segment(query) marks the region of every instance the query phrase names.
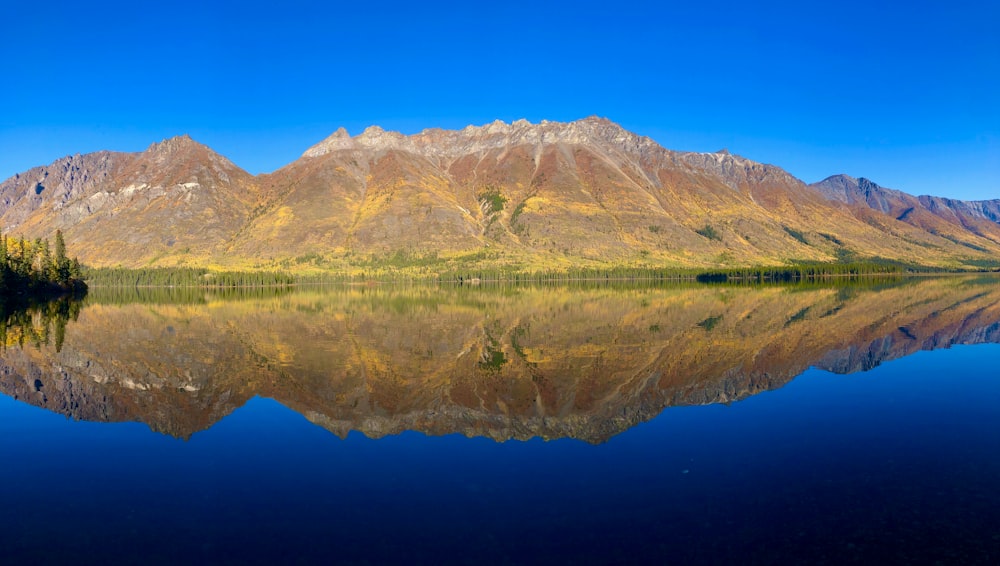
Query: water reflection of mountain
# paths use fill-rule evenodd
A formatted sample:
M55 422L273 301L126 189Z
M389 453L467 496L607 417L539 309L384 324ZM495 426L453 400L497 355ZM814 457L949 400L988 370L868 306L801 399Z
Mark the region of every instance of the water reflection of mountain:
M185 304L119 304L91 301L67 327L58 352L52 345L8 344L0 362L0 389L10 396L75 418L102 421L140 421L161 432L182 437L207 428L255 395L273 398L340 436L355 429L373 438L406 430L507 439L573 437L596 443L655 416L668 406L729 402L784 385L811 365L841 373L863 370L919 350L1000 340L1000 286L995 279L935 278L886 287L706 287L667 289L597 289L524 288L502 291L482 289L348 289L189 302Z

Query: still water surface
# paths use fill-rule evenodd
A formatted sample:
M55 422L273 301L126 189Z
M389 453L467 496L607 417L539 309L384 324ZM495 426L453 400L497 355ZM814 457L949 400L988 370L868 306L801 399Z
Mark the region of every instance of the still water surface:
M339 289L238 297L148 292L131 296L97 290L60 323L37 312L8 320L0 373L0 537L6 563L565 563L996 563L1000 556L1000 287L996 280L945 278L876 286L778 287L431 289Z

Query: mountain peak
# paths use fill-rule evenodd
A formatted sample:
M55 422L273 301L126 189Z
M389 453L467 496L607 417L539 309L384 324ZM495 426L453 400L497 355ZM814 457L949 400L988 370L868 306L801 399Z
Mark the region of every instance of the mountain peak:
M858 179L855 178L846 174L835 174L837 175L832 175L815 184L816 185L836 186L843 187L856 187L858 184Z
M822 181L809 186L820 191L826 199L843 202L848 204L863 203L872 208L888 214L893 208L894 204L906 197L897 190L887 189L864 177L855 178L844 174L829 176Z
M308 149L303 153L302 157L314 157L335 151L349 149L355 149L356 145L347 131L344 127L340 127L331 135Z
M162 152L170 152L187 147L198 147L202 145L192 139L187 133L165 139L160 142L152 143L146 150L147 153Z
M341 140L350 139L350 136L345 127L339 127L328 139L339 139Z
M375 149L409 149L406 142L409 138L400 132L388 131L377 125L372 125L365 129L362 134L356 137L355 141L363 146Z

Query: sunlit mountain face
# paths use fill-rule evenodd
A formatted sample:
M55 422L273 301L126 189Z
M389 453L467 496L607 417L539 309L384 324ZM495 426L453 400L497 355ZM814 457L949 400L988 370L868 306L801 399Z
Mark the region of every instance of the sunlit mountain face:
M299 159L270 174L254 176L186 135L155 143L140 153L102 152L70 156L0 182L0 226L6 234L45 238L62 229L70 246L85 264L97 266L222 266L230 268L360 269L396 258L432 271L462 265L532 269L621 266L727 267L878 258L941 268L995 268L1000 250L999 202L916 197L842 174L808 186L779 167L758 163L727 152L695 153L668 150L605 119L590 118L568 123L515 121L454 130L429 129L409 137L373 126L353 138L341 129L305 152Z

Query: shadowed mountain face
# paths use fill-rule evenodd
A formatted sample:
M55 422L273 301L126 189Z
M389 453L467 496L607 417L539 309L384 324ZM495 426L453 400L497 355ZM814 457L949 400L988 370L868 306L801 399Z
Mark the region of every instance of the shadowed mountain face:
M56 341L47 339L42 315L8 328L0 368L0 390L20 400L80 419L104 421L140 421L161 432L184 438L207 428L256 395L274 399L342 437L354 429L374 438L411 429L433 435L456 433L499 440L570 437L599 443L676 405L728 403L784 385L811 366L841 373L860 371L922 349L1000 341L1000 286L996 281L943 278L884 287L704 287L657 289L478 288L315 291L233 301L212 299L175 305L163 302L115 304L114 297L93 296Z
M859 219L885 220L885 216L974 250L983 250L981 239L1000 243L1000 200L976 201L964 201L928 196L913 196L897 190L884 188L865 178L856 179L845 175L836 175L812 185L828 199L845 203Z
M632 264L691 266L745 265L874 256L942 266L981 265L1000 254L997 202L967 202L911 196L843 176L809 187L778 167L757 163L729 153L688 153L671 151L599 117L569 123L498 122L454 131L431 129L408 137L373 126L354 138L341 129L280 170L254 178L208 148L184 137L164 141L136 154L103 152L64 158L48 166L35 168L0 183L0 228L9 233L48 238L59 228L84 262L96 265L223 265L249 267L298 265L318 257L334 265L346 265L359 256L378 258L393 254L446 259L484 257L494 265L545 266Z

